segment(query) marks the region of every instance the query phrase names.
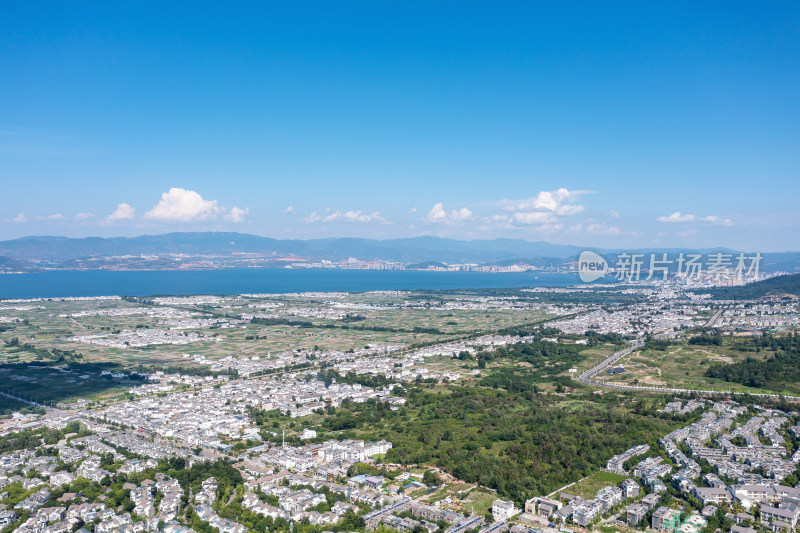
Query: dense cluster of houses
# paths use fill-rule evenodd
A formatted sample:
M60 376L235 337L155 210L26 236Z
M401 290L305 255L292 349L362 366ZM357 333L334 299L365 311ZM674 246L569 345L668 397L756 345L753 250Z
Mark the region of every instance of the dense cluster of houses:
M392 446L390 442L383 440L375 442L367 442L359 440L331 440L318 444L312 444L300 447L276 447L269 449L260 455L259 459L266 463L281 469L290 469L300 472L320 471L328 476L340 477L346 474L348 469L352 464L363 461L372 456L387 453Z
M637 445L622 453L614 456L607 462L606 470L613 473L622 473L625 471L624 464L629 460L639 455L647 453L650 449L650 445Z
M677 401L668 402L659 412L670 413L681 415L686 415L691 413L698 409L705 407L705 402L694 400L690 400L685 402Z
M768 302L770 303L732 303L724 310L721 317L716 324L720 328L738 331L752 331L777 328L785 328L794 329L800 326L800 317L798 317L796 303Z
M591 330L600 333L615 333L623 335L636 335L644 333L654 335L673 336L677 330L702 324L707 320L699 317L695 306L688 306L684 304L677 304L671 305L660 300L656 300L649 304L643 304L610 312L604 309L586 308L587 312L579 313L575 316L552 322L548 325L561 329L564 333L581 334Z
M90 411L86 415L105 421L113 421L165 438L173 438L187 446L215 447L224 450L228 448L221 442L220 437L261 439L258 428L253 423L248 414L248 408L253 407L269 411L277 409L292 417L304 416L329 406L338 407L346 400L357 403L372 399L391 400L391 386L384 389L374 389L356 384L334 383L327 385L323 381L302 379L296 374L287 374L273 379L234 380L194 390L181 391L161 396L150 396L131 401L118 402L101 409Z
M95 345L113 348L133 348L164 344L173 344L182 345L202 340L206 337L194 332L185 332L169 329L142 328L131 330L123 330L118 333L84 335L71 337L67 340L78 343Z
M615 511L629 527L649 526L656 530L674 533L698 533L707 523L708 518L722 508L736 524L734 533L756 533L755 526L777 532L792 532L800 519L800 488L779 483L798 470L800 453L791 450L784 433L800 437L800 426L785 427L795 413L790 414L775 410L759 409L756 416L750 416L748 409L733 402L709 403L691 400L670 402L667 412L689 414L700 408L707 409L698 420L659 439L663 454L652 451L647 445L636 446L608 460L607 471L630 475L617 486L610 485L601 489L589 500L562 492L557 499L538 497L527 501L519 522L537 524L536 518L588 527ZM668 490L668 484L687 498L693 498L701 506L696 511L682 514L680 509L660 505L661 495ZM747 513L732 514L729 510L737 506L752 512L757 509L760 520ZM629 470L624 467L639 455L647 455Z

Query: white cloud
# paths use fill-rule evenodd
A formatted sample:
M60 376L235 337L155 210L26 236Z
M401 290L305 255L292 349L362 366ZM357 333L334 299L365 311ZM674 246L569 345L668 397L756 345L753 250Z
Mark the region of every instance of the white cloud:
M512 212L514 221L520 224L529 225L539 225L547 227L539 228L545 231L552 231L563 227L558 217L573 216L584 211L584 206L573 202L581 195L589 193L591 191L571 191L565 188L560 188L553 191L541 191L534 197L522 200L503 200L498 203L505 211Z
M84 221L89 219L93 217L93 213L83 212L75 215L74 220L77 221Z
M328 214L320 214L313 212L307 217L302 220L306 223L324 222L322 223L337 222L355 222L362 223L377 222L383 224L389 224L389 222L377 212L368 213L363 213L359 210L354 211L352 210L344 212L338 210Z
M703 222L715 225L726 226L733 226L733 221L729 218L722 217L715 215L701 216L697 216L693 214L681 214L678 210L670 215L658 217L657 221L669 223L683 223L696 221Z
M733 221L729 218L725 218L714 215L710 215L708 216L702 217L698 220L712 224L724 226L733 226Z
M559 232L564 229L564 225L561 223L555 223L551 224L544 224L532 226L533 231L539 233L546 233Z
M610 217L615 218L619 218L620 215L619 212L613 209L610 209L608 213Z
M313 212L307 217L303 219L303 222L308 223L313 223L322 220L323 216L318 214L315 210L315 212Z
M19 212L14 218L10 220L15 223L24 223L28 221L28 219L24 212Z
M473 214L468 208L464 207L447 212L444 208L442 202L439 202L434 205L425 218L425 221L429 223L456 224L469 220L473 218Z
M483 217L482 220L483 224L477 228L481 231L485 231L503 229L512 230L519 229L518 227L514 226L512 218L510 216L503 214L495 214L488 217Z
M553 213L560 216L569 216L577 214L584 210L584 206L576 204L571 204L567 203L575 200L581 195L588 193L590 191L570 191L565 188L560 188L554 191L540 191L537 196L530 198L516 201L508 200L502 200L500 203L503 208L508 211L519 212L527 212L540 211Z
M144 216L145 218L167 222L195 222L217 217L222 211L215 200L206 200L197 192L173 186L168 192L162 193L161 200L149 211Z
M371 222L379 222L383 223L387 222L377 211L369 214L363 213L360 211L348 211L343 213L337 210L333 213L323 218L322 221L327 222L341 221L350 222L360 222L364 223Z
M551 212L537 211L533 211L529 212L518 212L513 214L514 220L519 223L531 225L534 224L549 224L553 223L558 219Z
M690 222L696 219L695 215L691 214L681 214L678 210L670 215L666 216L660 216L657 220L661 222L672 223L677 223Z
M249 208L241 209L234 206L224 217L225 219L230 221L234 223L241 223L245 221L245 217L249 214Z
M60 221L65 219L64 215L60 213L56 213L49 215L45 216L41 216L35 217L40 220Z
M295 213L294 212L294 207L290 205L285 208L284 213L291 214Z
M130 205L126 203L120 203L114 211L108 216L106 220L110 222L118 220L124 220L133 219L135 214L135 208Z
M586 228L587 232L595 234L608 235L620 235L620 228L613 226L608 226L604 224L596 223L595 224L591 224Z
M554 212L560 216L570 216L575 215L584 211L584 205L562 205Z

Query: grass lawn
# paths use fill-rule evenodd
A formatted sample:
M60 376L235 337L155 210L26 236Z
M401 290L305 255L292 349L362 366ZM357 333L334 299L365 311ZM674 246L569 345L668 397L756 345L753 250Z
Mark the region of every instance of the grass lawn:
M585 499L591 499L596 495L597 491L606 486L611 485L618 486L627 476L617 474L604 471L597 471L568 488L563 492L579 496Z
M480 515L484 515L491 510L492 503L500 497L494 492L483 489L475 489L469 493L464 502L464 508Z
M633 533L639 530L637 530L621 524L614 522L616 523L600 525L595 528L595 531L599 531L603 533Z
M455 499L459 499L463 496L463 492L472 487L474 487L474 485L463 483L453 483L451 484L446 484L442 486L433 493L428 496L425 500L426 502L431 503L442 500L448 497L452 497Z

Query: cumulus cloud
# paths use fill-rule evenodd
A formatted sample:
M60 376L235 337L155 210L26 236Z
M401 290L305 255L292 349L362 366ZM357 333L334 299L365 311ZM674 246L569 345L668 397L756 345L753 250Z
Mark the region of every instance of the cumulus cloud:
M24 223L28 221L28 219L24 212L19 212L14 218L10 220L15 223Z
M733 221L729 218L721 217L716 215L698 216L691 214L682 214L678 211L677 211L667 216L662 216L657 219L659 222L672 223L684 223L696 221L715 225L726 226L733 226Z
M144 215L145 219L150 219L167 222L194 222L216 217L222 211L215 200L205 200L198 192L177 187L173 187L161 195L161 200L149 211Z
M333 213L323 218L323 222L345 221L348 222L387 222L377 211L369 214L363 213L360 211L348 211L343 213L337 210Z
M566 202L574 202L579 196L589 191L571 191L565 188L560 188L554 191L541 191L534 197L522 200L515 201L509 200L502 200L500 203L506 211L525 212L538 211L549 212L561 216L569 216L577 214L584 210L584 206L577 204Z
M691 214L682 214L678 211L677 211L667 216L660 216L657 220L661 222L672 223L677 223L690 222L695 220L695 215Z
M285 208L284 213L291 214L295 213L294 212L294 207L290 205Z
M509 215L503 214L495 214L490 216L482 218L482 224L477 228L481 231L485 231L503 229L511 230L518 229L513 223L512 219Z
M108 216L106 220L110 222L120 220L124 220L133 219L135 214L135 208L130 205L126 203L120 203L114 211Z
M93 213L83 212L76 214L74 218L75 221L84 221L89 219L93 217Z
M60 213L55 213L53 214L44 216L40 216L36 217L37 219L42 220L57 221L61 221L65 219L64 215Z
M553 213L542 211L532 211L528 212L518 212L513 214L514 220L519 223L531 225L536 224L548 224L555 223L557 219Z
M464 207L452 210L448 212L444 207L442 202L439 202L434 205L425 218L425 221L429 223L452 224L458 224L473 218L473 214L468 208Z
M364 223L377 222L383 224L390 224L385 218L381 216L379 212L365 213L359 210L341 211L337 210L332 213L326 214L320 214L313 212L307 217L302 220L306 223L324 222L322 223L337 222L347 222Z
M245 221L245 217L249 214L249 208L241 209L237 207L233 207L225 216L225 219L230 221L234 223L241 223Z
M553 191L540 191L536 196L521 200L503 200L498 203L506 211L513 213L513 218L516 223L526 225L547 225L549 230L560 228L559 217L574 216L584 211L584 206L575 202L580 195L586 194L591 191L571 191L565 188L560 188Z

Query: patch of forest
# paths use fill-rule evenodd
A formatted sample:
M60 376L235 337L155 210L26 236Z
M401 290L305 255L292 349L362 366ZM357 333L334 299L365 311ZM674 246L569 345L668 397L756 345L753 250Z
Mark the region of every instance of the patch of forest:
M440 467L466 482L478 483L496 489L501 497L510 498L520 503L531 496L545 494L602 468L610 457L638 444L647 443L655 445L657 439L681 424L678 419L657 413L655 405L620 397L597 397L589 393L566 400L560 396L539 394L531 390L512 393L480 387L449 386L446 390L411 384L406 392L407 404L396 411L387 402L346 403L335 409L331 409L321 422L322 438L336 438L385 439L394 443L385 460L392 463L427 465Z
M772 390L778 392L800 392L800 335L795 333L784 336L765 335L752 341L756 351L774 351L773 355L764 360L748 357L741 361L732 364L718 363L710 365L706 372L707 377L715 378L748 386Z

